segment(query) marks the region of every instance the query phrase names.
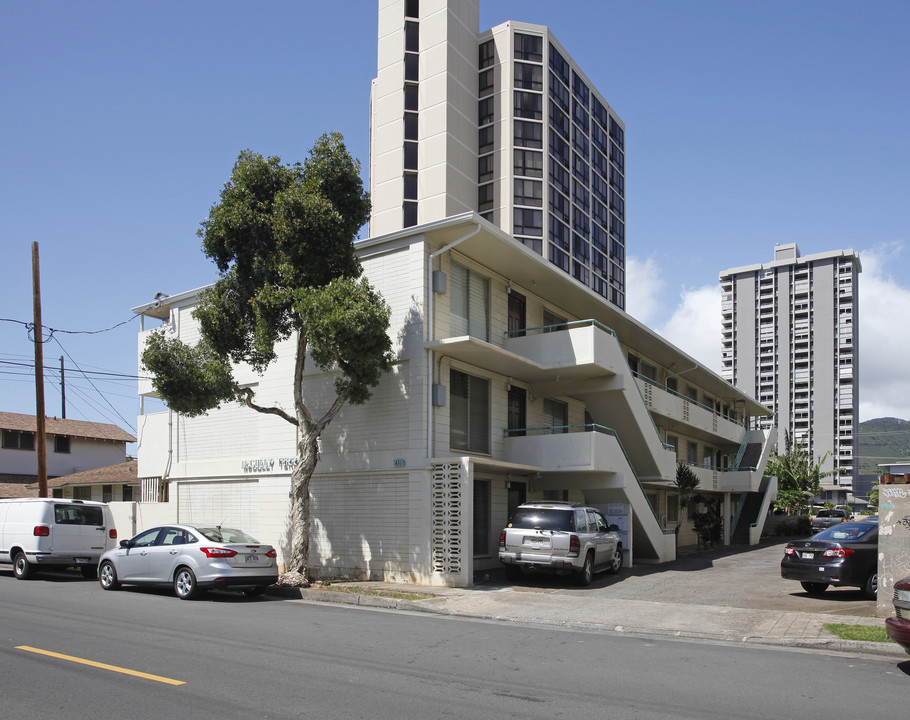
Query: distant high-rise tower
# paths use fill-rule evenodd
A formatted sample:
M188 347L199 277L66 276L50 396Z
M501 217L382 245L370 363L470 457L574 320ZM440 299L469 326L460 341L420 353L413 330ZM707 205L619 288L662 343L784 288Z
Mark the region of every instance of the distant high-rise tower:
M760 421L785 430L817 460L831 452L822 469L841 468L844 474L823 479L825 498L844 503L859 470L856 465L858 418L858 276L862 269L858 255L849 249L801 256L797 244L777 245L773 262L730 269L721 273L723 333L722 377L755 397L776 415ZM783 452L783 437L778 445Z
M480 34L478 0L379 0L378 74L372 85L370 182L373 205L370 232L375 236L474 210L620 308L625 308L625 126L547 27L509 21Z

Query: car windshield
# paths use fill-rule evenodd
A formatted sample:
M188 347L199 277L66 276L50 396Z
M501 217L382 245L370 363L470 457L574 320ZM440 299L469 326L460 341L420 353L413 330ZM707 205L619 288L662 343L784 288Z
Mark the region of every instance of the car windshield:
M524 529L534 529L564 531L573 531L574 510L570 509L546 508L548 509L518 509L513 516L509 527Z
M868 536L878 530L877 526L869 523L862 523L860 524L841 524L822 531L814 536L813 539L840 542L861 542Z
M817 517L840 517L844 515L844 511L840 510L819 510Z
M196 530L209 540L214 542L225 543L246 543L259 544L257 540L239 529L219 527L197 527Z

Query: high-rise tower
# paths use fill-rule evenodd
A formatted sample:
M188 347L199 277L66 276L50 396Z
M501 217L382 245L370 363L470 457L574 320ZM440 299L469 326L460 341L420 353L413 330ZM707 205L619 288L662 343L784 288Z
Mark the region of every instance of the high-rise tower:
M372 91L370 180L373 203L370 233L375 236L473 210L620 308L625 308L625 125L546 26L507 22L480 34L478 0L380 0L378 70Z
M822 480L826 498L843 503L859 470L856 466L858 418L858 276L862 269L857 252L842 250L801 256L797 244L777 245L773 262L730 269L721 273L723 333L722 376L775 412L774 418L761 418L763 424L775 423L818 460L831 452L822 469L842 469L842 474ZM779 450L784 450L781 436Z

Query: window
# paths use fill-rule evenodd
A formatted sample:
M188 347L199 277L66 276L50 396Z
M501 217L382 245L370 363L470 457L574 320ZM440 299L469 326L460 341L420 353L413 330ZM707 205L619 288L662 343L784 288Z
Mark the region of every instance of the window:
M468 335L484 340L489 340L489 283L487 279L453 261L450 268L451 282L451 294L450 307L452 336Z
M479 46L479 68L486 68L494 64L495 60L495 49L493 40L490 40L483 43Z
M419 55L415 53L406 53L404 59L405 81L416 82L419 80Z
M2 447L9 449L35 450L35 432L11 430L3 430L2 439Z
M543 153L529 150L515 149L514 154L514 174L517 176L524 176L541 178L543 174Z
M570 263L569 255L552 243L549 249L549 258L550 262L568 274L569 271Z
M493 183L482 185L478 187L478 210L481 212L492 210L494 206L494 187Z
M478 160L478 182L483 183L494 179L494 155L486 155L480 157Z
M489 380L474 376L452 369L450 373L451 404L450 413L450 446L454 449L485 453L489 453Z
M408 52L419 52L419 26L417 22L409 21L405 21L405 50Z
M405 0L405 16L415 18L419 17L419 0Z
M560 401L545 398L543 402L543 426L549 429L549 433L566 433L568 422L568 405Z
M415 84L409 83L404 86L404 109L407 111L418 111L418 86Z
M60 504L54 506L55 520L55 524L59 524L93 526L100 526L104 525L103 510L97 506L83 506L72 504ZM78 489L91 490L90 485L82 488L73 488Z
M402 206L403 216L403 227L412 227L417 225L418 208L416 202L412 201L405 201Z
M475 479L473 485L473 557L487 557L491 555L490 544L491 535L490 530L491 520L490 481Z
M514 91L514 113L516 117L520 117L537 120L542 119L542 95L536 93L520 91Z
M554 187L550 187L549 194L549 207L551 215L551 219L559 218L566 223L570 221L570 204L567 198L557 191Z
M568 143L559 136L552 128L549 133L549 147L552 157L567 167L570 165L570 151Z
M406 141L404 144L404 168L407 170L418 170L418 142Z
M697 464L697 444L692 442L687 442L687 459L688 463L693 464Z
M492 123L494 119L494 104L492 96L479 101L478 110L478 125L486 125Z
M544 332L552 332L567 329L566 319L556 314L545 308L543 311L543 316Z
M574 70L572 73L572 88L575 96L582 104L587 109L589 102L589 89L581 77Z
M494 82L493 69L491 68L480 73L479 80L479 96L482 97L491 93L494 87Z
M405 200L417 200L417 193L418 189L417 178L417 173L405 173L403 177L403 196Z
M491 151L494 149L494 130L493 126L488 126L480 128L479 132L478 142L479 148L479 152L483 153Z
M519 235L528 235L536 237L542 237L542 211L520 208L515 208L513 212L513 233Z
M542 63L542 37L515 33L514 37L515 59L522 60L529 60L535 62Z
M550 180L554 187L559 190L564 194L568 195L570 192L570 175L568 171L559 164L554 162L550 164Z
M570 83L570 69L568 63L552 44L549 45L549 63L550 67L559 78L567 85Z
M523 120L514 120L514 145L521 147L526 147L538 149L542 149L542 126L540 123L530 122Z
M514 87L523 89L539 91L543 89L543 84L542 80L543 72L542 66L517 62L515 64L515 72Z
M102 502L108 503L113 500L113 494L112 485L106 484L102 486Z
M65 435L55 435L54 442L54 453L70 453L70 437Z
M560 82L554 74L550 72L550 97L559 104L564 111L568 112L570 108L570 96L568 88Z
M570 124L568 115L555 104L551 102L549 106L549 116L551 128L560 134L564 138L568 140L570 136Z
M125 485L122 488L122 502L131 502L133 499L133 486Z
M679 497L677 493L668 493L666 497L666 516L668 524L674 524L678 523Z
M542 183L539 181L516 178L514 181L514 203L517 205L526 205L536 207L542 207Z
M82 500L92 500L91 486L77 486L73 488L73 499Z
M404 140L418 140L418 114L415 112L404 112Z
M645 378L652 381L656 381L657 377L657 368L653 365L643 360L639 364L639 374Z
M555 217L551 215L549 221L549 234L550 242L564 250L570 249L570 231L567 225L561 222Z

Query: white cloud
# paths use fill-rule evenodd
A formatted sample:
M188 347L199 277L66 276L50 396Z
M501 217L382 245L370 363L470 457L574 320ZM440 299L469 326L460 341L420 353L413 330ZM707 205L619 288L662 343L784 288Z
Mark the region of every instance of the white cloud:
M860 348L859 355L859 413L861 421L881 417L895 417L910 420L910 362L906 361L910 344L910 288L901 284L890 275L890 268L904 247L899 243L890 243L859 252L863 270L859 277Z
M680 295L680 302L666 322L654 328L658 333L708 368L719 374L721 369L721 294L719 284L692 288L683 288Z
M894 242L859 251L863 270L859 277L860 344L858 369L859 379L859 416L861 421L881 417L910 418L910 362L906 359L910 346L910 288L893 277L890 271L903 251L902 243ZM653 256L643 261L629 257L627 267L627 302L630 314L653 329L669 341L715 372L720 372L721 346L720 284L682 289L678 297L673 299L662 297L665 286L658 263Z
M660 296L665 284L662 279L660 269L653 255L644 260L640 260L634 257L627 256L626 271L626 307L629 314L633 317L646 325L650 326L653 319L660 314L661 307Z

